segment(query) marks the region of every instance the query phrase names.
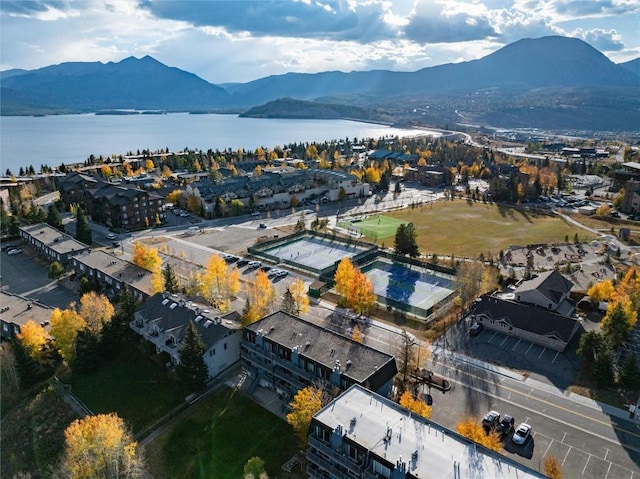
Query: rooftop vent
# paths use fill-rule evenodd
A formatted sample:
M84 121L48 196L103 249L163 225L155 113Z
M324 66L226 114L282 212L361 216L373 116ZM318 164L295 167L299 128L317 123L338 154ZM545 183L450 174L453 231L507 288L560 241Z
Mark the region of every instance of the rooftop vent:
M195 322L198 323L203 319L203 316L198 315L197 317L196 315Z
M172 310L176 308L178 304L177 303L173 303L168 307Z
M160 304L165 305L171 301L167 298L165 298L162 302L162 303Z
M203 324L205 328L209 328L213 323L214 322L208 319L203 323Z

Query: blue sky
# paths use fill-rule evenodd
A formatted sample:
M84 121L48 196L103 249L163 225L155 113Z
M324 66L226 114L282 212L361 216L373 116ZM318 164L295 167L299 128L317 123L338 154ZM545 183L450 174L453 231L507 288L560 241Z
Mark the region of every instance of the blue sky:
M535 38L548 35L564 35L583 39L617 63L640 57L640 0L286 0L221 1L217 0L88 0L78 1L56 0L2 0L0 4L0 70L15 68L32 69L68 61L118 61L126 57L150 55L162 62L194 73L213 83L244 82L270 75L291 72L346 71L380 69L411 71L430 66L479 58L521 38Z

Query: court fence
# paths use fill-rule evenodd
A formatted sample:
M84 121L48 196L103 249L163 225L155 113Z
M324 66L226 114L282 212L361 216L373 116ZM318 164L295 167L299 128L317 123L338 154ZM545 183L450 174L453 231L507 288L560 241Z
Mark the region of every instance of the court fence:
M328 278L331 278L330 283L333 287L333 277L339 263L342 258L325 267L320 268L298 262L294 259L290 259L284 258L268 253L268 250L304 239L320 239L327 240L342 244L349 247L356 246L364 250L351 257L351 260L354 265L359 267L364 264L373 260L378 255L378 249L377 245L351 238L344 238L334 235L325 233L309 231L300 231L284 236L268 240L248 248L248 253L253 256L267 260L276 264L280 264L288 266L293 269L309 273L326 282Z

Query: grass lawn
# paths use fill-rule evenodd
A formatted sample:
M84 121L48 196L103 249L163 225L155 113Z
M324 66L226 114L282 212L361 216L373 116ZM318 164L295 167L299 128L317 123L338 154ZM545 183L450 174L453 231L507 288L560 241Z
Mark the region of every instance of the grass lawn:
M259 456L265 463L265 467L271 479L290 477L280 467L298 451L298 442L289 425L284 421L244 396L227 387L204 399L185 415L171 428L145 447L145 455L150 473L157 479L189 479L194 478L237 479L242 477L244 465L252 456Z
M345 221L340 223L340 226L346 229L353 228L358 230L367 237L374 240L391 237L394 237L397 229L401 224L407 224L409 220L401 220L390 216L382 215L368 216L365 220L354 222Z
M177 382L169 377L168 372L137 347L133 347L107 362L95 371L88 373L72 373L62 380L72 385L72 392L76 395L95 413L115 412L126 421L136 434L153 423L179 404L185 397Z
M596 237L582 229L566 223L562 219L535 211L492 204L475 203L457 199L453 201L444 201L385 214L401 222L413 222L416 228L417 240L421 253L426 254L436 253L442 256L454 254L458 256L477 257L480 253L497 255L499 251L513 245L525 245L539 243L563 242L567 235L571 242L577 232L581 241L588 241ZM378 242L388 247L393 246L395 231L387 237L378 236Z

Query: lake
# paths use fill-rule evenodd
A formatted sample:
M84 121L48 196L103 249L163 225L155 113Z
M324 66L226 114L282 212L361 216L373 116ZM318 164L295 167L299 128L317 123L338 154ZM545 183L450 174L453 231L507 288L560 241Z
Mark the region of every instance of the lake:
M158 115L96 115L92 114L33 117L0 117L0 174L4 175L8 167L15 175L20 168L32 165L37 171L42 164L53 166L82 162L92 154L106 157L144 149L155 150L167 148L171 151L179 151L185 148L205 150L226 148L252 150L260 146L269 148L294 142L320 142L325 140L375 138L387 136L410 136L427 133L441 134L424 130L400 129L381 125L345 120L305 120L241 118L235 115L177 113Z

